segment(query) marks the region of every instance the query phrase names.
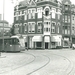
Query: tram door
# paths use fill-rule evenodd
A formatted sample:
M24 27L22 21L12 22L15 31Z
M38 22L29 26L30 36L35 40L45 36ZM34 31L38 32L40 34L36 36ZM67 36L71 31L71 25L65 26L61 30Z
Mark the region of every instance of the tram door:
M48 42L45 42L45 49L48 49Z

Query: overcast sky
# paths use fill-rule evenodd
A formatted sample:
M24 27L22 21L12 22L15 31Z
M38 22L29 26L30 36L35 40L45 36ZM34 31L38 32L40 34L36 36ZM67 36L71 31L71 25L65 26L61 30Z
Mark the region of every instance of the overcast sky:
M5 4L4 8L5 6L4 11L4 20L8 21L10 25L11 24L13 23L13 19L14 7L17 2L16 3L17 0L5 0ZM0 14L3 14L3 0L0 0ZM73 0L70 1L74 4L75 4L75 1ZM23 0L18 0L20 1L21 1ZM11 2L14 1L14 3ZM60 1L61 0L59 0L59 1Z

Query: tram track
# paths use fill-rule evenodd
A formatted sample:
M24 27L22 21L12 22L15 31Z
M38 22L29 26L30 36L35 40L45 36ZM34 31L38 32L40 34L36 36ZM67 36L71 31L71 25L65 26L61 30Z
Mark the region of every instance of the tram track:
M72 64L71 60L64 56L52 53L54 54L52 55L55 55L63 58L69 62L69 64L67 68L66 69L64 74L69 75L70 75L70 74L74 68L73 63ZM43 68L50 63L50 57L44 54L40 55L46 57L47 61L45 64L36 69L31 72L30 72L25 75L31 75ZM36 58L36 56L34 54L30 53L25 53L28 54L34 57L34 59L30 62L21 66L18 67L12 70L12 71L21 67L24 66L28 65L34 62ZM62 73L62 75L63 75L63 74Z
M66 75L70 75L74 68L74 65L71 60L66 57L61 55L55 54L53 53L53 55L57 55L57 56L63 57L64 59L68 60L69 64L68 67L66 68L65 73L66 73ZM68 70L69 70L69 71ZM68 72L67 72L68 71Z
M45 55L40 55L43 57L45 57L48 61L43 65L38 68L37 68L31 72L29 72L26 74L24 75L30 75L44 67L50 62L50 58ZM12 71L13 71L19 68L24 67L32 63L37 60L35 55L31 53L25 53L28 54L34 57L34 59L30 62L26 64L23 64L23 65L11 70ZM7 70L6 72L0 73L1 74L8 72ZM40 59L40 58L39 57L39 59ZM36 59L36 60L35 61L35 59ZM38 64L39 64L39 63L38 62ZM6 75L7 75L7 74L6 73Z
M52 55L64 58L65 61L66 59L69 63L67 67L62 75L64 74L65 75L71 75L72 70L73 72L74 66L71 60L65 56L63 55L52 53L50 52ZM47 60L48 61L43 64L44 65L39 65L41 66L37 68L36 66L36 69L32 70L25 74L23 75L35 75L35 73L45 67L49 64L51 60L50 61L50 56L49 56L46 54L39 54L41 55L37 55L44 58L44 56L46 60L45 61ZM24 64L13 69L11 71L13 71L17 69L22 67L26 67L27 65L31 64L37 60L36 54L34 53L35 54L32 53L26 52L24 53L33 57L33 59L29 62ZM6 72L2 72L5 73L10 71L8 71L4 71ZM39 59L41 59L40 57ZM2 74L1 72L0 74ZM49 53L48 52L48 54L49 54ZM22 58L22 60L23 60L23 59ZM41 63L41 62L40 61L40 63ZM39 63L38 62L38 64L39 64ZM33 63L33 65L34 65L34 64ZM39 75L40 75L40 74L39 73ZM74 74L73 73L73 75L74 75Z
M49 60L42 66L31 72L25 75L30 75L39 70L43 68L47 65L48 65L49 62L50 64L50 58L48 56L44 55L42 56L44 56Z
M35 62L33 61L37 58L32 54L26 53L24 54L27 54L33 57L33 59L29 62L19 66L15 68L10 70L11 71L15 70L22 67L27 65L33 62ZM10 71L8 70L9 71L5 71L1 73L0 74L2 74ZM24 62L23 60L25 60L25 58L19 61L19 62L23 61ZM4 68L6 68L5 66ZM12 60L12 59L11 58L11 60Z

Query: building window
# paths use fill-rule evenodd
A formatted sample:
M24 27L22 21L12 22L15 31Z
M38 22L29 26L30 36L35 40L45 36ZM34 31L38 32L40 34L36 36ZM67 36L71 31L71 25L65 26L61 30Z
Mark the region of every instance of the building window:
M51 33L55 33L55 23L52 23L51 29Z
M58 9L58 18L60 21L60 17L61 11L62 10Z
M58 14L58 20L60 20L60 14Z
M32 14L31 18L34 19L35 19L35 14L36 10L34 9L32 9Z
M19 28L19 32L22 33L22 23L20 23Z
M23 12L25 13L24 16L24 20L27 20L27 11Z
M31 22L29 23L28 24L28 32L31 33L35 32L35 23Z
M46 32L50 32L50 22L44 22L44 31Z
M32 32L35 32L35 23L32 23L31 30L32 28Z
M68 6L66 4L65 6L65 10L68 10Z
M74 17L73 15L73 19L74 21Z
M70 16L68 16L68 21L70 24Z
M37 25L37 32L40 33L42 32L42 22L39 22Z
M22 14L24 14L24 10L22 10Z
M52 8L52 18L56 19L55 18L56 14L55 15L56 9L54 8Z
M64 31L65 27L63 26L62 32L64 35Z
M31 23L28 23L28 31L30 34L31 30Z
M68 27L68 34L70 34L70 27Z
M75 29L73 25L72 30L72 34L74 34Z
M69 22L68 21L68 17L69 16L65 15L65 23Z
M27 24L24 24L24 33L28 32L27 31Z
M68 28L67 25L66 27L65 25L65 34L68 34L68 30L67 32Z
M37 9L38 15L37 13L38 18L42 18L42 8L37 8Z
M49 14L49 9L47 7L45 10L45 16L48 16Z
M16 16L16 21L20 19L18 18L20 17Z
M22 11L20 11L20 15L22 15Z
M59 33L60 26L59 28L60 24L56 25L58 26L57 29L57 33Z
M28 10L28 19L31 19L31 10Z
M63 18L62 17L64 23L64 16L62 16Z
M15 34L18 34L19 32L19 24L15 24L15 26L14 30Z
M20 20L22 20L22 16L20 16Z
M28 19L35 19L35 15L36 9L29 9L28 12Z

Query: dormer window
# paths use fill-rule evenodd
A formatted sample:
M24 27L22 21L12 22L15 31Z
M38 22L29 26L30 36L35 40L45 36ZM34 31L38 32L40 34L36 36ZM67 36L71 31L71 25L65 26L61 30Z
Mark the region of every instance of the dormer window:
M49 14L49 9L47 7L45 10L45 15L48 16Z

